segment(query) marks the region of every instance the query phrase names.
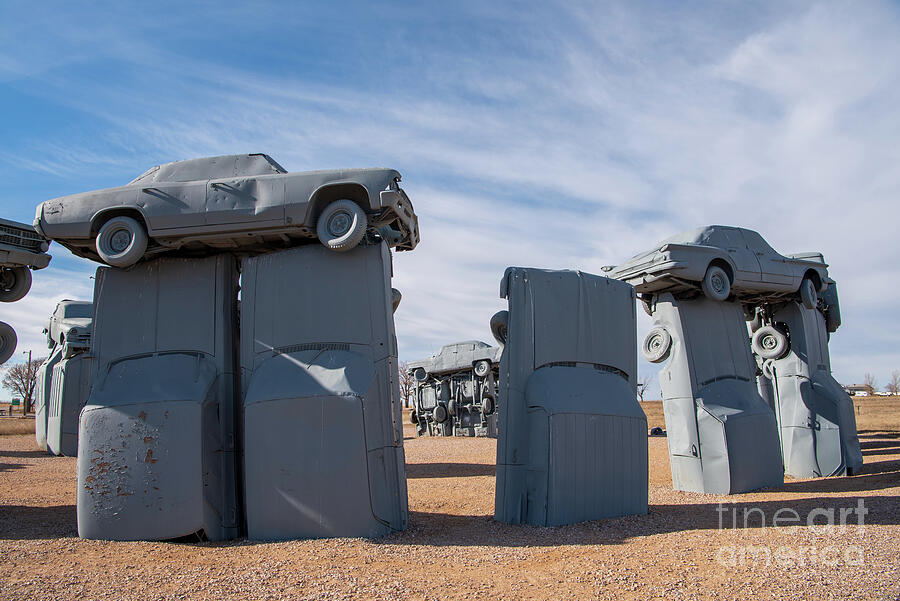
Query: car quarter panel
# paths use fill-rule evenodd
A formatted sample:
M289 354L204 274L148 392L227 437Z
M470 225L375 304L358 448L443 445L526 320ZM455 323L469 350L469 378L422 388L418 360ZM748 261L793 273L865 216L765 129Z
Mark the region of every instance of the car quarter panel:
M139 188L126 186L117 188L81 193L50 200L44 203L43 214L40 220L41 229L46 238L61 238L90 239L92 235L92 223L95 217L102 212L124 208L138 210L137 199Z

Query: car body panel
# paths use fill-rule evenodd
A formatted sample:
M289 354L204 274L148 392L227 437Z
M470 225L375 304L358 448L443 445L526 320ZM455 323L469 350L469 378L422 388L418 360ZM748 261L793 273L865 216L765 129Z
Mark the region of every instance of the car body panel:
M200 158L165 164L149 170L125 186L71 195L46 201L37 209L34 228L46 238L57 241L77 255L99 261L93 241L101 224L114 215L129 215L143 222L151 239L146 256L178 249L215 248L271 250L315 240L318 215L331 201L347 197L359 204L368 215L370 230L386 227L393 229L389 244L398 250L412 250L419 240L417 218L407 196L399 187L400 173L384 168L346 169L288 173L268 156L258 154Z

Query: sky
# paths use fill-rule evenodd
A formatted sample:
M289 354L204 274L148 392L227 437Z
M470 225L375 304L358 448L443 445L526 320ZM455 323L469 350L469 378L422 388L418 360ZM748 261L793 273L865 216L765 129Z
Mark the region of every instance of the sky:
M267 152L290 171L382 165L397 169L418 215L422 239L415 251L394 254L394 286L404 294L396 319L401 361L428 357L446 343L469 339L491 340L488 318L506 304L499 296L499 280L508 265L596 272L647 249L671 234L705 224L737 225L757 230L781 253L822 251L840 288L843 326L831 339L832 370L843 383L859 382L868 371L883 385L900 365L898 201L900 190L900 2L453 2L231 2L3 2L0 28L0 217L30 223L39 202L67 194L122 185L158 163L201 156ZM95 265L53 244L51 267L34 273L33 289L21 302L0 305L0 319L13 325L19 336L19 352L48 353L41 329L60 298L91 299ZM651 320L639 310L639 341ZM641 373L653 375L657 367L640 360Z

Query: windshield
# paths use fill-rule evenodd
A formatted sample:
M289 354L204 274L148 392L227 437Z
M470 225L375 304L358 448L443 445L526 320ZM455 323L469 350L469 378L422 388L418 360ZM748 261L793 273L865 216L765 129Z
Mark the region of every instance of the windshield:
M93 308L92 303L79 304L72 304L64 306L63 316L66 318L92 318Z

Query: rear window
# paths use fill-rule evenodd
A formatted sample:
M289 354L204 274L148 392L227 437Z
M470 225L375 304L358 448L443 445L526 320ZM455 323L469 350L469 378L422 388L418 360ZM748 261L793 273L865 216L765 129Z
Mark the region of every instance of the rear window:
M250 155L231 155L215 157L207 157L174 162L152 168L128 184L130 185L154 183L159 182L178 182L201 181L246 176L268 175L286 172L280 165L265 154L252 154Z
M92 304L74 304L65 306L63 314L64 318L92 318L93 310Z

